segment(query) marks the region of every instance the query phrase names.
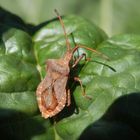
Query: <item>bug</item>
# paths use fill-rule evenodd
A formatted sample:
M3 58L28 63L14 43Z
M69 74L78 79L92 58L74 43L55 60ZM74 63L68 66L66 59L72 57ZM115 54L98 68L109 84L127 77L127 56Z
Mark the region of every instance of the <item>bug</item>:
M84 56L86 60L86 56L84 53L75 60L71 66L70 65L70 61L71 63L74 54L78 49L79 48L84 48L98 54L103 56L103 57L107 58L106 56L99 52L93 49L89 48L85 46L78 46L78 45L73 48L70 48L70 44L67 35L66 30L64 26L64 24L59 14L56 9L55 12L56 13L61 25L64 32L64 36L65 36L67 50L65 54L62 58L58 59L48 59L46 62L46 68L47 74L45 77L38 86L36 92L37 100L40 112L42 113L42 117L46 118L50 118L54 116L60 112L65 106L69 106L71 104L70 95L70 89L67 89L67 82L69 78L69 74L71 69L75 67ZM77 77L74 77L74 80L78 81L80 84L82 89L83 89L81 80ZM84 90L81 91L83 91L83 95L86 96Z

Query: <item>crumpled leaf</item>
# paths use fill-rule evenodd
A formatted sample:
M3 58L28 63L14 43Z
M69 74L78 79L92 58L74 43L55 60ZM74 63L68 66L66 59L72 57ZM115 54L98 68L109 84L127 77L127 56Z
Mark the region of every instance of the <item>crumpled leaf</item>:
M140 35L120 35L111 38L102 43L98 46L98 50L102 52L107 55L110 59L110 61L106 61L93 55L94 61L92 62L88 62L82 69L79 75L82 81L86 88L86 94L92 97L92 101L89 101L80 94L81 90L80 86L77 87L73 94L74 95L76 104L79 108L79 115L74 115L69 118L64 119L58 123L56 129L59 135L60 135L66 139L70 138L69 134L71 134L71 139L76 139L78 134L90 124L98 120L106 111L111 104L118 98L127 94L140 91L140 75L139 71L140 67L140 52L139 48L140 40ZM109 67L107 66L111 66L114 70ZM106 64L104 65L100 63Z
M81 95L82 91L78 83L72 81L70 84L72 99L71 107L66 107L61 113L56 116L56 123L52 123L51 119L46 120L42 118L38 109L36 101L35 92L40 79L44 77L46 73L45 68L45 63L48 58L62 58L66 50L66 45L63 31L59 21L55 19L40 28L33 37L33 43L29 34L23 31L14 28L8 29L2 34L0 45L0 120L1 124L0 128L2 136L6 136L6 139L29 140L51 140L77 140L84 130L103 116L114 101L120 97L129 95L130 93L139 91L140 77L139 69L140 51L140 35L119 35L108 39L105 33L95 25L82 18L71 15L63 18L71 45L73 48L76 44L83 45L96 49L109 57L111 61L108 61L97 55L84 49L79 49L79 55L84 52L91 58L91 62L85 62L83 59L76 69L71 71L71 76L77 73L83 83L84 88L85 86L86 95L91 97L91 101ZM104 123L109 126L110 121ZM116 127L115 123L112 124L111 127Z
M78 107L79 113L77 114L74 113L68 117L63 119L56 124L55 123L55 128L58 135L63 139L67 139L74 140L78 138L83 130L90 124L97 120L105 113L107 109L118 97L129 94L129 93L139 91L139 83L140 79L139 72L139 67L140 51L139 53L140 36L136 35L120 35L109 39L105 41L99 45L95 45L96 40L93 44L93 39L87 37L84 32L84 27L86 28L91 26L84 26L81 31L78 35L78 30L73 30L69 28L73 28L78 29L73 25L74 20L70 20L73 27L69 26L70 22L66 21L71 17L66 17L66 19L64 17L64 23L66 27L72 47L74 47L73 41L71 36L73 36L76 44L80 44L95 48L99 51L106 55L110 58L110 61L105 60L96 54L93 54L92 53L80 48L79 53L86 52L87 56L93 58L92 62L81 63L85 65L78 72L79 76L82 81L88 96L92 97L92 100L88 100L88 99L82 96L81 91L82 93L80 86L76 86L76 90L73 84L72 86L73 90L72 89L75 102ZM62 47L66 46L64 37L63 32L60 25L56 25L56 20L42 29L38 32L34 39L36 43L35 45L36 57L39 65L39 71L41 72L42 78L45 74L44 67L45 61L49 58L61 58L65 51ZM79 22L78 27L82 24L82 22ZM92 30L89 28L88 35ZM85 34L84 38L81 34ZM60 27L58 30L58 26ZM99 36L93 36L98 37Z
M49 120L43 119L38 111L35 94L36 88L40 80L40 76L37 70L39 63L36 65L36 59L38 62L37 54L38 52L35 48L35 54L34 51L33 44L32 40L29 34L23 31L18 29L12 28L14 26L8 25L8 27L1 31L2 34L0 46L0 80L0 117L1 125L0 129L5 139L12 139L17 140L21 139L25 140L32 139L39 139L43 140L47 139L60 139L59 135L55 132L55 128ZM93 34L95 31L95 41L91 40L94 42L94 46L103 40L107 36L100 29L95 27L92 32ZM86 22L82 19L85 25L90 25L90 29L93 24ZM64 37L63 35L63 31L60 29L62 36L63 43L65 43ZM88 30L85 30L85 35L88 34ZM61 27L57 20L57 24L59 28ZM35 45L39 42L35 41ZM46 59L44 56L44 63Z
M22 137L26 139L26 137L21 136L22 129L26 132L23 127L27 130L26 126L30 121L32 125L38 126L38 123L33 120L28 121L24 119L29 117L30 116L34 116L37 112L37 105L35 95L36 86L37 86L40 80L39 74L36 68L36 63L35 58L33 52L33 43L31 38L27 33L17 29L13 28L12 28L3 33L1 40L2 40L0 46L0 120L1 124L0 128L2 136L6 137L6 139L10 138L11 139L22 139L18 137ZM26 123L24 126L22 125L25 121Z
M64 54L66 50L66 43L63 31L60 23L58 20L54 20L54 21L40 29L37 33L34 38L35 44L35 52L38 65L38 69L43 77L46 73L45 68L45 64L46 60L51 58L53 59L57 59L61 58ZM63 21L65 25L69 39L72 48L73 47L76 45L84 45L89 47L96 48L98 44L108 37L106 35L100 28L97 27L93 24L86 20L82 18L71 15L63 18ZM87 53L87 56L90 56L91 54L92 53L88 51L81 48L79 52L80 55L83 52ZM78 120L80 124L81 123L81 119L82 118L78 117L80 120L76 119L77 120L76 123L78 127ZM65 132L64 131L63 133L63 128L59 128L59 131L62 131L62 132L65 136ZM73 134L71 138L69 135L70 139L76 138L75 137ZM83 120L87 120L86 116L85 118L84 116ZM68 127L64 126L69 129L70 129L69 125ZM66 139L63 137L62 135L62 139ZM58 125L54 126L57 128ZM79 130L79 134L81 131L82 130ZM70 127L73 129L73 126ZM68 137L67 132L66 135ZM81 114L77 115L79 116ZM76 136L78 134L77 132Z
M11 29L9 30L3 34L2 38L0 56L0 93L1 91L0 97L1 95L0 102L0 108L2 109L6 108L7 109L15 109L18 111L25 111L25 113L33 114L36 109L36 105L35 107L36 102L34 96L34 91L39 81L39 75L36 69L36 63L34 57L32 45L33 45L31 38L28 34L22 31L15 29Z

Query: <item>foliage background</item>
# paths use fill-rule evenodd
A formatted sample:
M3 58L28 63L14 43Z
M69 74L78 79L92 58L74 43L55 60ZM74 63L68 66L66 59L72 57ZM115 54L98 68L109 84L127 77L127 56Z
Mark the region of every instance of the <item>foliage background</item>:
M140 95L137 93L131 95L127 95L127 93L139 91L140 76L139 72L140 62L140 50L139 52L140 36L134 35L120 35L107 40L101 45L97 46L100 48L105 47L105 51L112 58L109 64L117 69L118 74L124 70L124 73L118 77L117 75L115 80L111 76L109 83L105 82L98 77L97 69L100 70L98 64L94 64L94 70L91 64L86 66L87 70L90 66L93 71L87 71L85 68L85 73L82 75L87 75L91 72L94 72L97 76L94 80L95 84L94 85L97 91L94 90L95 102L89 108L89 112L94 115L90 117L90 113L84 113L88 110L81 111L78 115L74 115L61 121L56 125L52 125L50 120L45 120L38 116L34 116L37 111L34 105L34 96L31 104L30 100L24 104L21 103L22 98L18 95L13 96L18 102L14 102L8 99L11 104L14 103L15 106L8 105L2 97L0 99L3 100L2 105L7 106L7 110L1 110L1 116L4 117L0 120L1 124L1 128L6 128L5 134L10 131L9 136L15 136L19 139L28 140L32 139L35 140L41 139L39 140L53 139L60 140L61 138L68 139L69 135L74 139L83 130L77 129L78 133L72 133L76 127L84 128L90 123L94 121L101 116L110 104L119 96L124 94L123 98L117 100L107 111L102 118L95 122L93 126L89 127L90 130L94 130L95 134L91 133L95 136L100 136L108 140L107 134L112 134L112 137L119 139L125 137L136 139L135 137L139 138L140 130L140 116L138 112L140 112ZM57 1L51 0L29 0L31 1L23 0L0 0L0 6L23 18L24 21L36 25L45 21L57 17L53 11L56 7L62 15L74 14L85 17L95 23L104 30L107 34L111 36L115 34L126 33L135 33L139 34L140 31L139 26L139 6L140 2L137 0L87 0L88 1L80 0L73 0L69 1L61 0ZM21 81L15 84L21 84L20 82L27 83L25 80L31 75L27 72L31 70L34 78L34 74L39 78L35 71L32 70L32 67L26 67L31 69L25 69L26 64L21 59L20 49L25 51L25 62L31 63L35 64L32 57L26 58L32 51L28 50L28 46L32 47L32 39L25 33L20 31L12 30L7 32L3 37L3 43L5 43L2 47L7 45L6 43L11 37L10 44L13 38L17 42L18 51L11 55L4 57L6 59L0 59L3 65L1 66L5 66L5 61L11 71L13 67L13 73L18 76L15 72L19 72L23 69L23 81ZM8 115L5 113L10 112L15 113L15 110L8 110L8 107L18 108L24 109L25 105L31 108L25 108L32 118L28 118L28 115L16 111L17 116L7 121L3 115ZM110 91L103 92L99 90L97 85L99 85L106 89L107 85L112 85L112 81L115 84L115 91L112 87L108 89L114 90L114 92ZM43 37L41 42L35 39L41 35L38 32L37 35L33 40L35 41L35 49L42 48L44 41ZM78 87L75 96L78 105L80 108L84 108L83 104L83 99L79 98ZM83 33L87 38L82 39L86 41L90 39L87 34ZM17 90L26 90L19 87L16 87ZM15 56L17 57L16 61L11 61ZM35 85L29 90L33 90L37 87ZM21 63L18 68L13 66ZM103 73L108 76L108 70ZM12 82L11 86L9 88L13 88L14 83ZM73 20L70 23L68 19L68 24L72 24ZM98 39L99 35L94 35ZM85 102L84 106L89 106ZM16 105L17 103L22 105L20 106ZM81 27L82 31L85 27ZM94 112L91 111L94 107ZM133 75L134 79L130 76ZM36 81L36 77L33 79ZM120 86L121 84L121 88L117 88ZM120 138L116 137L120 135ZM117 87L117 82L119 86ZM92 85L87 87L92 87Z
M100 27L107 33L111 36L115 34L126 33L140 33L140 27L139 29L140 21L140 12L139 8L140 2L139 0L58 0L7 0L0 0L0 6L23 18L24 20L25 21L29 23L38 24L44 21L51 19L55 16L54 12L53 12L55 8L57 8L61 14L76 14L87 18L91 20Z

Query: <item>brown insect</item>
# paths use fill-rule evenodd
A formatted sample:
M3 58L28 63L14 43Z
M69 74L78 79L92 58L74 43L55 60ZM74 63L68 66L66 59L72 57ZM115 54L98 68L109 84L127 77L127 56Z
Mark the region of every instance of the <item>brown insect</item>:
M96 51L96 50L89 48L85 46L75 46L75 47L71 49L70 46L70 45L63 22L57 10L55 10L55 11L62 26L64 33L66 41L67 50L64 56L65 57L63 57L59 59L48 59L46 63L47 67L46 69L47 73L47 74L40 84L38 85L36 93L38 105L41 113L42 113L42 117L47 118L54 116L60 112L66 105L69 106L71 102L70 97L70 90L66 88L67 86L67 82L69 77L70 69L74 68L84 56L86 60L86 56L87 55L83 54L78 58L75 60L71 66L70 63L72 61L73 55L78 49L79 48L84 48L91 51L103 56L104 57L106 58L106 56L105 56L99 52ZM82 94L87 97L83 89L81 80L77 77L74 77L74 80L79 81L80 84L83 92Z

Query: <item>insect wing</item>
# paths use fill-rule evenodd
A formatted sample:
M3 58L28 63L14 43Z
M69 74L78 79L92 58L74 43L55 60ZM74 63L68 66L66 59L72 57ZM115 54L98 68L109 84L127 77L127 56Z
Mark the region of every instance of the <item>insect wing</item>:
M63 98L64 96L65 98L65 92L68 78L67 76L61 76L60 78L55 81L54 86L55 95L59 103L60 102L61 102Z
M54 91L58 104L55 109L51 112L50 113L50 117L54 116L60 112L65 106L67 97L66 90L66 86L68 78L69 77L63 77L62 75L62 77L56 80L54 84Z

